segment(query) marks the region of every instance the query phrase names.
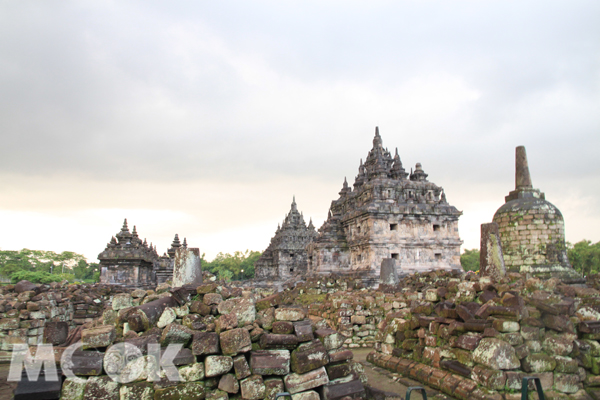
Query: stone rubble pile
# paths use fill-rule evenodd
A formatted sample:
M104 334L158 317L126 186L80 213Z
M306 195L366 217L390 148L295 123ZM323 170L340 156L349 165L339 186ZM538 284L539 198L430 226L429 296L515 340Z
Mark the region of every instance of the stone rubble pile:
M521 398L522 377L531 376L540 378L547 399L600 399L600 292L592 287L566 285L556 278L546 280L528 279L518 273L512 273L496 282L487 277L479 277L472 273L459 276L439 271L407 277L395 288L386 288L384 307L388 303L384 319L377 324L375 351L370 354L368 360L377 365L399 373L460 399L495 399L516 400Z
M229 288L215 282L199 285L192 293L187 287L168 290L165 284L154 291L137 291L115 295L111 308L105 311L102 317L81 331L83 349L75 351L71 367L77 378L67 378L62 386L61 399L90 399L218 399L239 398L247 400L272 399L280 392L290 392L294 400L345 400L365 398L364 377L361 364L354 362L352 352L343 348L346 337L328 327L319 319L308 318L306 307L285 305L282 293L263 298L240 288ZM161 370L158 376L149 373L160 360L149 350L151 345L161 347L161 356L167 353L169 344L182 344L181 348L172 361L178 371ZM121 343L126 343L140 350L128 353L126 357L116 351ZM120 377L116 382L111 376Z
M37 345L44 340L44 327L49 322L63 322L66 329L92 321L102 315L104 305L112 295L121 291L118 287L109 285L69 284L52 283L48 285L39 285L26 281L22 281L14 285L7 285L0 288L0 360L10 360L13 346L19 344Z

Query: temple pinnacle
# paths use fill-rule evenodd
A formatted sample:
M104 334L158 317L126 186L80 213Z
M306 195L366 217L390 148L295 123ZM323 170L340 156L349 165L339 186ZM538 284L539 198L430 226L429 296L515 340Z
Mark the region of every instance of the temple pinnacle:
M517 146L516 149L516 156L515 163L516 161L515 178L515 189L526 188L533 188L530 174L528 166L528 162L525 147L523 146Z

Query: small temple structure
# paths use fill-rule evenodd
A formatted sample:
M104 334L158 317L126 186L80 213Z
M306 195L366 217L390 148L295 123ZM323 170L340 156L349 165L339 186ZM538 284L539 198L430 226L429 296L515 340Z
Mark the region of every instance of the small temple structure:
M285 279L290 277L295 274L307 272L308 263L308 254L306 248L308 244L312 242L317 234L311 219L307 227L303 215L298 211L294 196L291 209L284 219L283 223L277 229L269 245L255 264L255 279Z
M98 255L101 270L100 283L121 285L132 288L154 288L158 284L171 280L173 275L174 257L178 248L187 246L186 239L181 245L177 233L169 251L161 257L157 253L156 246L148 245L146 240L142 241L139 237L136 227L130 232L125 218L121 231L111 238L104 251Z
M505 198L505 204L496 211L493 220L498 226L504 260L507 271L526 273L542 278L557 277L567 282L579 282L584 280L570 265L566 252L564 219L559 209L544 198L545 194L538 189L533 188L525 147L520 145L516 150L515 190L511 191Z
M384 146L377 127L372 147L364 163L360 162L358 173L351 189L345 179L337 200L332 201L327 219L321 227L316 238L308 247L310 271L318 273L363 271L379 277L381 262L387 258L394 259L399 273L444 269L460 269L460 247L462 243L458 231L458 219L463 213L448 203L443 188L427 180L428 175L424 171L421 164L417 163L414 170L410 174L404 170L397 148L394 157Z

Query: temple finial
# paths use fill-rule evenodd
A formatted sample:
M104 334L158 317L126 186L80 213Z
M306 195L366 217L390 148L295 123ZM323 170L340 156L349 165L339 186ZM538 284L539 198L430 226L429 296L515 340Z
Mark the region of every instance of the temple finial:
M530 174L528 166L528 162L525 147L523 146L517 146L516 149L516 161L515 180L515 189L526 188L533 188Z

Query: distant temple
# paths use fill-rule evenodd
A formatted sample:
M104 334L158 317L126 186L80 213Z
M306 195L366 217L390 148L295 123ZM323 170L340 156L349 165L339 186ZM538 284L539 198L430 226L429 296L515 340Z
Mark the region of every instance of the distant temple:
M295 274L307 272L308 264L308 255L306 249L307 245L313 241L317 235L311 219L307 226L301 213L297 210L297 206L294 198L292 203L290 212L287 214L281 226L278 226L277 230L269 245L260 258L255 264L255 277L258 279L285 279L290 277Z
M382 260L386 258L395 259L398 271L410 272L443 269L460 269L460 247L462 243L458 231L458 220L462 212L448 204L443 188L426 180L428 176L423 170L421 164L417 163L414 172L407 173L403 167L397 149L394 158L384 146L377 127L372 148L363 164L361 160L357 177L351 189L345 178L339 199L332 201L327 219L320 229L317 238L308 246L309 270L316 273L363 271L378 275Z
M126 287L137 288L153 288L157 285L172 279L175 253L178 248L187 246L186 240L181 244L177 233L170 249L161 257L157 254L156 247L140 239L135 226L132 232L129 231L126 218L120 232L113 236L104 251L99 254L101 272L100 279L101 283L122 285Z

